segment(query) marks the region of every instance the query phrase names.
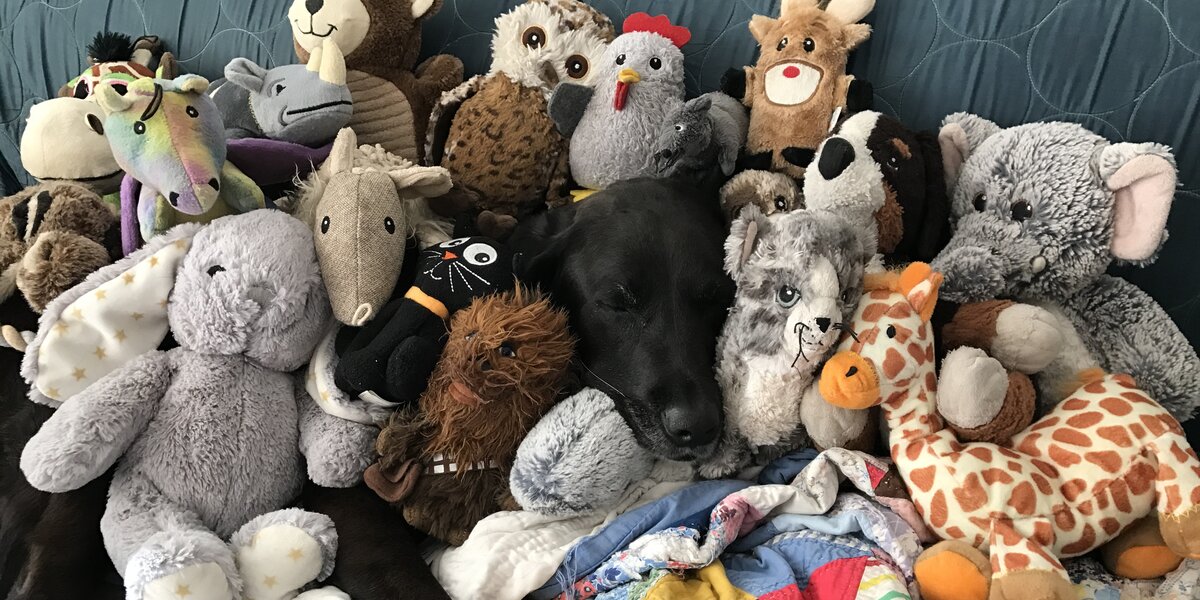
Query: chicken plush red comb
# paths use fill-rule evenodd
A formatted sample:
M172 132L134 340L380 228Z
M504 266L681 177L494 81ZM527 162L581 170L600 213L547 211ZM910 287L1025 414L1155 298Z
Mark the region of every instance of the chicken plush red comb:
M649 32L658 34L668 39L678 48L682 48L691 39L691 34L687 27L672 25L667 15L652 16L644 12L638 12L628 16L622 26L622 33L641 32Z

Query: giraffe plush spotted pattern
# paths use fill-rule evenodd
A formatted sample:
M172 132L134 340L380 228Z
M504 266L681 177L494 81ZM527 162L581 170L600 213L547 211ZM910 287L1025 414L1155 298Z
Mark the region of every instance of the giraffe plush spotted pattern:
M925 552L916 571L923 597L933 599L1073 600L1077 597L1058 559L1085 554L1129 530L1142 538L1154 531L1143 517L1156 518L1161 538L1130 546L1124 559L1169 568L1183 557L1200 557L1200 463L1175 419L1124 375L1084 374L1084 383L1046 416L1012 438L1010 444L960 443L936 412L936 381L932 330L929 321L942 277L923 263L915 263L902 272L870 276L854 320L857 338L848 338L822 371L819 389L826 400L841 407L863 409L880 404L888 426L890 453L926 523L946 541Z

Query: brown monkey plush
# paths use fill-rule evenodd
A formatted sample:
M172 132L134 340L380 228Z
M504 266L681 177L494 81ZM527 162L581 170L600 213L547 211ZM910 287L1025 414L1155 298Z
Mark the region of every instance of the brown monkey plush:
M477 521L496 511L518 509L509 491L509 471L520 441L554 403L566 380L574 343L567 330L567 317L538 293L518 288L514 291L481 297L453 317L447 346L417 407L394 414L378 436L376 446L381 458L364 474L367 485L402 511L411 526L457 546L464 542Z
M0 302L19 290L34 311L40 313L49 302L81 281L92 272L112 262L114 256L109 247L113 242L117 218L99 195L79 184L59 182L32 186L12 196L0 199ZM21 333L5 325L3 332L5 342L19 350L24 350L25 342Z

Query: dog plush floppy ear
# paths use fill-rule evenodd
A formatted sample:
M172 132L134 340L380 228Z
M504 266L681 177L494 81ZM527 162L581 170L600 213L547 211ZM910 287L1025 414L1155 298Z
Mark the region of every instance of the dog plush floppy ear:
M1113 193L1113 225L1111 251L1115 259L1135 263L1152 261L1165 238L1166 225L1177 182L1177 172L1174 158L1166 146L1153 143L1118 143L1103 147L1095 156L1097 170L1107 189Z
M949 115L944 119L938 137L938 141L940 145L945 174L946 188L953 189L963 164L985 139L1002 130L998 125L986 119L969 113L961 112Z
M167 305L174 286L177 269L182 262L200 225L184 224L154 238L142 249L113 264L100 269L47 305L35 336L25 352L21 375L31 384L30 399L51 406L58 406L99 379L139 356L160 347L168 332Z
M731 226L730 233L725 242L725 270L736 281L740 276L742 267L756 248L758 237L770 227L770 222L757 205L749 204L743 208Z
M930 132L923 131L916 134L925 166L925 193L924 216L920 229L915 239L912 258L919 261L931 261L948 242L951 235L949 223L951 210L941 149L938 136Z

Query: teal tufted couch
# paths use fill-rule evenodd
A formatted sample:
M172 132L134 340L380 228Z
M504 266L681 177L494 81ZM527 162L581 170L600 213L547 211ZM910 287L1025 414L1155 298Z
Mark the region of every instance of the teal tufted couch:
M1056 119L1076 121L1116 141L1163 141L1176 149L1183 181L1170 221L1172 236L1158 262L1150 268L1119 270L1161 301L1195 345L1200 342L1200 122L1200 0L878 0L871 20L876 33L853 57L852 72L875 83L877 107L916 127L934 128L945 114L961 110L975 111L1006 126L1024 121ZM86 42L99 29L163 36L186 70L215 78L230 58L243 55L272 66L293 60L286 14L289 0L0 0L0 180L7 194L29 181L19 164L18 140L28 109L81 70ZM618 22L631 12L665 13L693 30L693 41L686 47L689 93L715 89L726 69L753 61L757 49L745 26L752 13L777 13L779 0L590 0ZM462 58L470 74L487 69L492 19L519 0L446 0L443 9L424 29L423 53L449 52Z

